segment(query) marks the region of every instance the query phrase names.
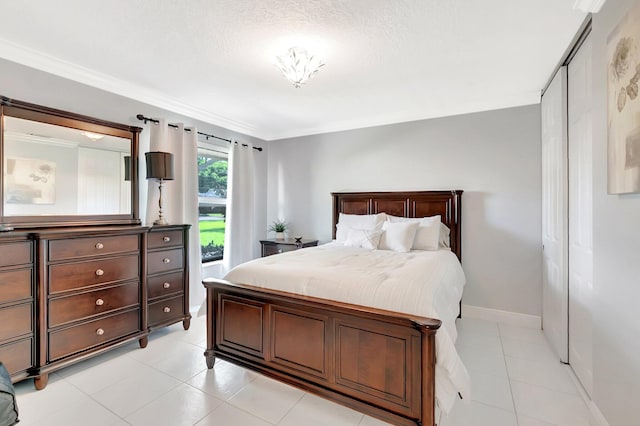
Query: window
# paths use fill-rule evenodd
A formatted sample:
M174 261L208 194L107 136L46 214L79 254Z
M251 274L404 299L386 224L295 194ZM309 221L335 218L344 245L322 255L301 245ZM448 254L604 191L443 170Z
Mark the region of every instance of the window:
M222 259L224 251L226 212L227 182L227 172L228 166L226 154L201 147L198 150L199 219L201 251L203 263Z

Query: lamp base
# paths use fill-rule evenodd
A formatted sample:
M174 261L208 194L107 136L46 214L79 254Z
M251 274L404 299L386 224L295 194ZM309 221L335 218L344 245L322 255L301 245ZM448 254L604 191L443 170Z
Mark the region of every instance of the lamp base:
M155 225L168 225L168 223L165 219L161 217L161 218L156 219L153 223Z

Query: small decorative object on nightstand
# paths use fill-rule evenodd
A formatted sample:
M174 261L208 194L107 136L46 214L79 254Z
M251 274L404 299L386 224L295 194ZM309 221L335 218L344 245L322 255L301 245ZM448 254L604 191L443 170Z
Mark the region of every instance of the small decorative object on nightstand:
M304 239L300 238L300 240L296 239L272 239L260 240L262 249L261 252L263 257L295 250L302 248L316 246L318 245L318 240Z

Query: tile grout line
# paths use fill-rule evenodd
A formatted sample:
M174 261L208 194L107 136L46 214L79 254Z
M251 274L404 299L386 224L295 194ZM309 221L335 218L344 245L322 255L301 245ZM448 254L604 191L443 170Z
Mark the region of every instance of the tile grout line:
M507 375L507 379L509 388L514 411L516 419L516 425L519 426L520 424L519 414L515 403L515 399L509 371L506 360L506 357L504 349L502 331L500 327L500 323L496 323L498 330L498 335L504 363L505 370Z

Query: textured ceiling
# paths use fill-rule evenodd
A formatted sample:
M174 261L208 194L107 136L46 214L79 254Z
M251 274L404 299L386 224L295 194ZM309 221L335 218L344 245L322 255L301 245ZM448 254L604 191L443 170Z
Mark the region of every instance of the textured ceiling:
M573 8L573 0L191 0L19 0L0 3L0 57L37 68L266 140L537 103L542 88L586 16ZM299 44L321 57L326 64L303 88L295 89L273 64L273 56Z

